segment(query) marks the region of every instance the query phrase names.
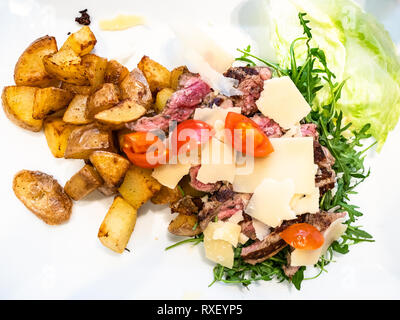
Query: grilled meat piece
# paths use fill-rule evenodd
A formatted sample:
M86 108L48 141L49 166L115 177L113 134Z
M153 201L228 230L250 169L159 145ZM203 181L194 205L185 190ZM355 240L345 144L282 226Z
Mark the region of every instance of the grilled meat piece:
M335 158L331 154L327 148L323 146L316 140L314 140L314 163L318 165L318 170L315 179L316 185L320 190L320 194L321 196L329 190L334 188L336 180L336 174L334 170L333 171L333 166L335 162Z
M278 138L282 136L283 134L283 129L273 120L267 117L266 117L260 113L256 113L253 117L249 118L254 121L262 130L268 137L274 138Z
M194 214L198 214L199 212L203 207L203 203L201 199L199 198L195 198L191 196L186 196L181 199L177 201L170 204L171 212L172 213L178 213L188 215Z
M268 67L230 67L224 74L224 76L238 80L239 83L237 89L241 91L243 94L239 96L235 96L231 97L233 102L236 107L240 107L243 115L250 115L255 113L258 109L256 105L256 102L259 98L264 86L264 81L269 79L272 77L272 73Z
M198 75L190 73L190 74L184 76L184 80L180 81L182 87L172 95L162 113L152 117L143 117L134 122L127 123L126 126L131 130L138 131L167 130L173 122L180 122L188 119L193 113L196 107L201 103L204 98L210 91L209 85L202 80Z
M191 167L189 173L190 178L190 182L189 183L191 187L199 191L204 192L211 193L216 191L220 188L222 184L221 182L205 184L197 180L197 178L198 172L201 166L199 165L197 166Z
M273 256L287 246L287 243L278 234L293 224L303 222L308 223L316 227L320 232L324 232L330 225L334 221L345 216L346 212L333 213L323 212L314 214L304 214L293 220L284 221L281 226L275 228L263 241L257 240L252 244L242 249L241 256L246 263L254 264L262 262Z

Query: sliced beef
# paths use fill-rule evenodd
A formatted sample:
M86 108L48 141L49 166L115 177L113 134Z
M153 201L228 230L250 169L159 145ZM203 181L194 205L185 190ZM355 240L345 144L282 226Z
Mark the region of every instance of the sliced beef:
M282 128L273 120L267 117L266 117L260 113L256 113L253 117L249 118L254 121L264 132L268 137L275 138L281 137L284 133Z
M216 191L220 188L222 184L221 182L205 184L197 180L197 178L198 172L201 166L199 165L197 166L191 167L189 172L190 180L190 186L199 191L204 192L211 193Z
M125 125L131 130L138 131L167 130L170 125L174 122L180 122L188 119L193 113L196 107L201 103L204 98L210 91L210 86L206 83L196 74L188 73L190 74L184 76L184 80L180 79L181 88L174 93L168 101L167 104L162 113L152 117L143 117L134 122L128 123Z
M237 89L241 91L243 95L230 97L236 107L240 107L243 115L249 115L254 114L257 110L256 102L259 98L264 86L264 81L269 79L272 77L272 73L268 67L230 67L224 74L224 76L238 80L238 85Z
M318 136L317 125L312 123L305 123L307 124L303 124L300 126L300 130L303 137L312 137L317 140L318 140Z
M234 106L232 100L228 97L221 94L219 94L215 92L210 92L203 100L202 106L210 108L215 105L221 108L229 108Z
M317 173L315 179L316 185L320 190L320 194L322 195L328 191L334 188L336 180L336 174L333 168L335 162L335 158L331 154L327 148L323 146L316 140L314 140L314 163L318 165Z
M253 240L256 240L256 234L255 230L251 216L250 216L245 213L243 213L243 218L245 219L238 224L241 226L241 232L249 238Z
M278 234L288 227L296 223L306 222L316 227L319 231L324 232L329 227L331 223L337 219L345 216L346 212L335 213L321 212L314 214L305 214L293 220L284 221L281 226L275 229L262 241L258 240L246 247L242 248L241 256L244 260L244 261L253 265L257 263L262 262L273 256L287 246L287 243Z
M209 222L213 220L216 216L220 220L224 220L229 218L239 211L243 211L251 197L251 194L241 193L234 193L232 197L224 201L218 201L215 197L211 197L209 201L205 203L203 209L199 213L199 220L202 230L205 230Z
M220 202L225 202L229 200L230 199L232 199L235 194L235 193L232 188L232 185L228 183L229 184L224 184L219 188L217 192L214 193L213 198Z

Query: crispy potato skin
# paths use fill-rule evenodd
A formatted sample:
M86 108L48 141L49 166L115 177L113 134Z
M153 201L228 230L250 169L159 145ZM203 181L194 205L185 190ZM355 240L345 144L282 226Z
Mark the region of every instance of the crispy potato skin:
M72 201L59 184L53 177L44 173L37 171L22 170L15 175L13 182L13 190L18 199L32 212L46 223L50 225L57 225L69 220L72 206Z
M78 55L82 56L90 53L93 49L97 42L95 36L91 30L89 26L84 26L76 32L71 34L67 39L59 51L70 49L74 51Z
M65 158L82 159L89 159L90 154L95 151L100 150L109 151L113 151L114 149L112 133L110 130L106 130L98 127L94 124L89 124L87 125L78 127L73 130L70 135L68 139L67 146L64 156Z
M43 64L43 57L57 52L57 43L55 37L45 36L36 40L29 45L19 58L14 69L14 79L17 86L31 86L44 87L50 85L54 80L46 71Z
M87 95L89 96L92 92L92 87L90 86L81 86L62 82L61 87L61 88L71 92L72 93L78 95Z
M77 201L85 197L92 192L102 185L103 181L102 179L93 166L86 164L83 168L78 171L74 176L72 176L70 180L68 180L64 187L65 192L74 200Z
M165 88L161 90L157 93L157 94L155 103L153 107L154 109L157 113L161 113L165 107L168 100L172 95L174 92L174 90L170 88Z
M66 90L58 88L52 87L38 89L35 94L35 98L34 103L32 117L35 119L43 119L52 112L62 109L67 106L72 99L74 95L70 92Z
M124 250L130 238L135 226L137 217L137 210L121 197L117 196L106 215L99 229L98 237L102 244L108 248L118 253L122 253Z
M182 74L186 72L188 72L188 70L186 66L175 67L171 72L170 83L170 87L175 90L177 90L179 83L179 79Z
M159 205L169 204L174 202L177 201L182 198L182 194L177 187L173 189L163 186L161 186L161 189L151 198L151 202L155 204L161 204Z
M118 191L118 187L114 186L109 186L104 184L99 187L98 188L97 190L105 196L108 197L114 195L116 195Z
M152 94L145 76L143 74L139 69L135 69L128 74L120 84L121 96L122 99L130 99L136 101L141 105L147 109L151 107L153 100Z
M115 153L104 151L95 151L90 155L89 159L99 173L103 179L106 185L111 186L118 186L122 181L124 177L130 166L130 162L123 157Z
M32 117L34 102L35 95L38 88L32 87L20 86L22 87L12 86L8 86L3 89L2 96L2 102L4 111L8 118L15 124L25 129L32 131L37 132L41 130L43 124L43 120L37 120Z
M50 117L45 120L44 125L44 132L46 139L48 145L54 157L59 158L65 157L64 156L67 145L68 140L71 133L76 127L73 125L65 123L61 118L56 118Z
M122 184L118 190L122 197L136 209L140 207L152 197L156 193L160 190L161 186L156 179L151 176L152 170L141 168L131 165L130 169L126 173L124 180Z
M146 109L142 105L138 104L135 100L127 99L120 102L112 108L105 110L96 114L94 118L101 123L108 124L114 127L121 125L128 122L133 121L138 119L146 113Z
M104 78L105 78L105 82L110 83L114 83L115 85L119 85L129 73L129 70L125 67L115 60L110 60L107 65L107 66Z
M98 56L93 54L88 54L82 57L82 65L84 66L86 74L93 92L97 90L104 82L105 73L108 63L107 59Z
M54 54L47 55L43 58L43 62L46 72L55 78L61 81L69 83L74 85L83 86L90 84L86 72L85 67L82 63L81 58L73 50L69 49L64 49L66 50L61 50Z
M63 116L63 121L67 123L78 125L88 124L89 123L93 121L94 120L91 120L86 117L87 109L87 103L89 96L87 95L82 95L78 94L73 98Z
M170 86L170 80L171 76L170 71L160 64L146 56L143 56L141 60L138 64L138 68L142 71L146 78L148 83L149 83L150 89L152 93L157 93L160 89L166 88Z
M194 236L199 234L202 232L198 224L198 220L197 216L193 214L191 215L187 215L180 213L175 219L171 221L168 227L168 231L173 234L175 235L182 236Z
M115 105L119 102L119 91L118 87L110 83L106 83L101 86L102 87L89 97L86 114L87 119L92 119L96 114L100 112L108 109Z

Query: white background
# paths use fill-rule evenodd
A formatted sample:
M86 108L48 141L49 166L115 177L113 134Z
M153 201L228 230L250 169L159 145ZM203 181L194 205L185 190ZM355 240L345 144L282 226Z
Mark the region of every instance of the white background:
M26 298L81 299L86 298L133 299L311 299L400 298L400 254L398 249L400 216L398 207L400 192L399 152L400 128L391 133L381 153L369 155L368 162L372 169L371 177L358 189L359 195L353 198L365 214L358 222L375 237L376 242L354 246L348 255L334 257L337 262L328 266L329 272L312 281L304 281L300 293L292 287L274 281L252 285L249 290L235 285L215 284L210 288L213 264L206 260L201 247L184 246L165 252L164 248L177 240L166 232L170 217L169 209L148 205L140 209L136 227L128 246L131 252L118 255L103 247L97 239L98 229L112 200L95 193L79 203L75 203L70 221L62 226L48 226L28 211L14 195L11 188L13 175L21 169L39 170L51 174L63 185L82 165L82 160L53 159L42 133L32 133L13 125L0 111L0 129L3 154L0 158L0 192L1 198L0 221L0 299ZM73 21L78 11L88 7L92 20L92 28L98 40L96 52L101 56L118 59L133 68L142 54L146 54L171 68L182 63L174 52L174 39L167 23L185 20L206 30L225 48L235 55L235 48L250 44L262 54L266 54L265 31L262 26L263 16L261 1L216 0L190 1L116 1L0 0L0 86L12 85L14 64L22 52L34 39L47 34L56 36L60 46L67 37L67 33L77 31L78 25ZM394 39L400 43L399 1L364 1L368 10L372 10L390 30ZM144 15L148 20L148 25L117 33L103 32L98 29L98 20L110 18L119 13Z

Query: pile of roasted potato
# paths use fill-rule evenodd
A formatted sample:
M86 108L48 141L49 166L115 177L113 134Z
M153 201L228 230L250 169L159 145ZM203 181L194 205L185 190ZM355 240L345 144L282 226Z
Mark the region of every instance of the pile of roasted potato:
M22 128L37 132L43 128L48 145L55 158L82 159L83 167L67 181L63 189L51 176L40 172L23 170L15 176L13 186L14 192L27 208L48 224L58 224L69 220L73 200L78 201L97 189L106 196L114 195L115 199L99 229L98 237L105 246L119 253L123 252L134 228L138 209L149 199L158 204L165 204L181 198L180 192L161 186L151 175L151 170L137 167L131 164L122 153L120 147L123 136L128 132L124 124L135 120L147 113L161 112L169 98L177 88L178 79L185 67L179 67L171 72L145 55L139 63L138 67L131 72L115 60L110 61L91 53L97 41L89 27L85 26L78 31L70 35L58 51L55 37L47 36L37 39L22 54L15 67L14 79L16 85L5 87L2 94L3 107L9 119Z

